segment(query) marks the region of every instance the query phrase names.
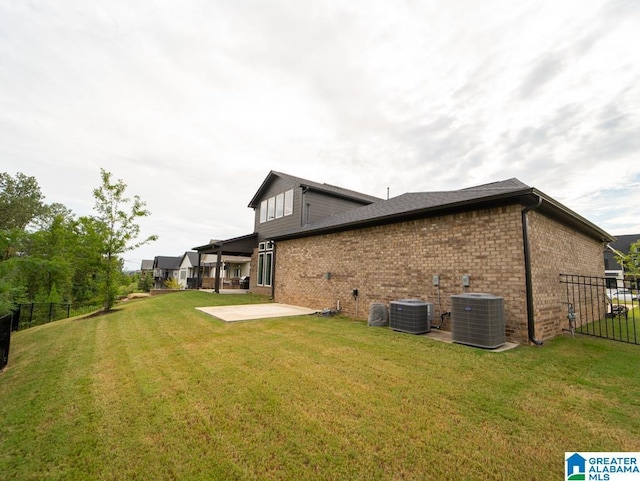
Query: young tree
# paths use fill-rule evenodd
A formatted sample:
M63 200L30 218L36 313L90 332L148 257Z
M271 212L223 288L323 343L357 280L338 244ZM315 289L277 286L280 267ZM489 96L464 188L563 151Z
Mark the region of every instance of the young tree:
M121 180L112 183L111 173L101 169L101 186L93 190L95 201L94 210L98 213L90 219L84 219L83 223L94 240L101 257L100 270L102 275L101 292L105 311L110 310L114 304L118 285L116 279L122 267L121 255L157 239L154 234L138 242L140 228L137 221L142 218L150 215L145 203L136 195L132 199L125 197L126 184Z

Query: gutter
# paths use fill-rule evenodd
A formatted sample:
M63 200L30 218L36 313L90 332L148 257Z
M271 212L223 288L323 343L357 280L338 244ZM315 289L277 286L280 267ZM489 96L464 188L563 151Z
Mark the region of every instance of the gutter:
M534 317L533 294L531 259L528 228L528 212L538 208L542 205L542 196L535 194L538 198L537 203L526 207L521 211L522 219L523 241L525 268L527 314L527 319L528 337L530 342L540 347L544 342L535 338L535 324Z

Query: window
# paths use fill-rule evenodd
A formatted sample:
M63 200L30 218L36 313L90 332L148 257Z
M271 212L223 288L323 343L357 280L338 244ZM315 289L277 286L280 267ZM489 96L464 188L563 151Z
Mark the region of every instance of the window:
M267 221L267 200L263 200L261 203L260 214L260 223L263 223Z
M266 287L271 286L272 280L273 256L273 250L274 242L265 242L259 244L258 266L257 281L257 285Z
M180 279L182 279L182 280L186 279L187 271L186 273L187 269L185 268L181 268L180 273Z
M257 285L263 285L264 275L264 253L259 253L258 262L258 270Z
M260 223L268 222L269 221L291 215L293 214L294 190L291 189L285 192L261 201L260 208Z
M267 221L273 220L275 217L275 197L272 197L268 199L267 217Z
M280 194L278 194L275 199L276 199L275 216L276 218L280 218L283 217L284 213L284 193Z
M289 190L284 193L284 215L287 216L292 214L293 212L293 189Z
M266 252L265 255L264 281L264 285L267 286L271 286L272 266L273 252Z

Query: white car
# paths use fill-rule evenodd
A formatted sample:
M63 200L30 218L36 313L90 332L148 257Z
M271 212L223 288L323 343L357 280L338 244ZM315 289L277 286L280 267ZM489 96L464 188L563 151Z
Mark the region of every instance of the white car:
M628 302L638 301L638 294L632 293L631 289L621 288L622 289L617 289L607 290L607 294L610 299L614 299L619 301Z

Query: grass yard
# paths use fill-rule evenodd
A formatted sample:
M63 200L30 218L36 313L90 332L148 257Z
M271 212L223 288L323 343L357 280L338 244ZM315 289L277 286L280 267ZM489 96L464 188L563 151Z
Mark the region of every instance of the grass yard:
M198 306L266 301L259 297L186 292L130 302L111 315L60 321L13 334L9 364L0 377L0 478L27 480L149 479L298 480L365 480L561 479L564 473L564 451L640 451L640 347L581 336L559 338L540 348L521 347L501 354L377 328L343 317L301 317L231 323L224 323L193 309Z
M587 335L592 335L625 342L635 343L640 343L640 307L629 305L629 310L626 316L622 315L616 316L612 318L610 317L579 326L576 330L576 332Z

